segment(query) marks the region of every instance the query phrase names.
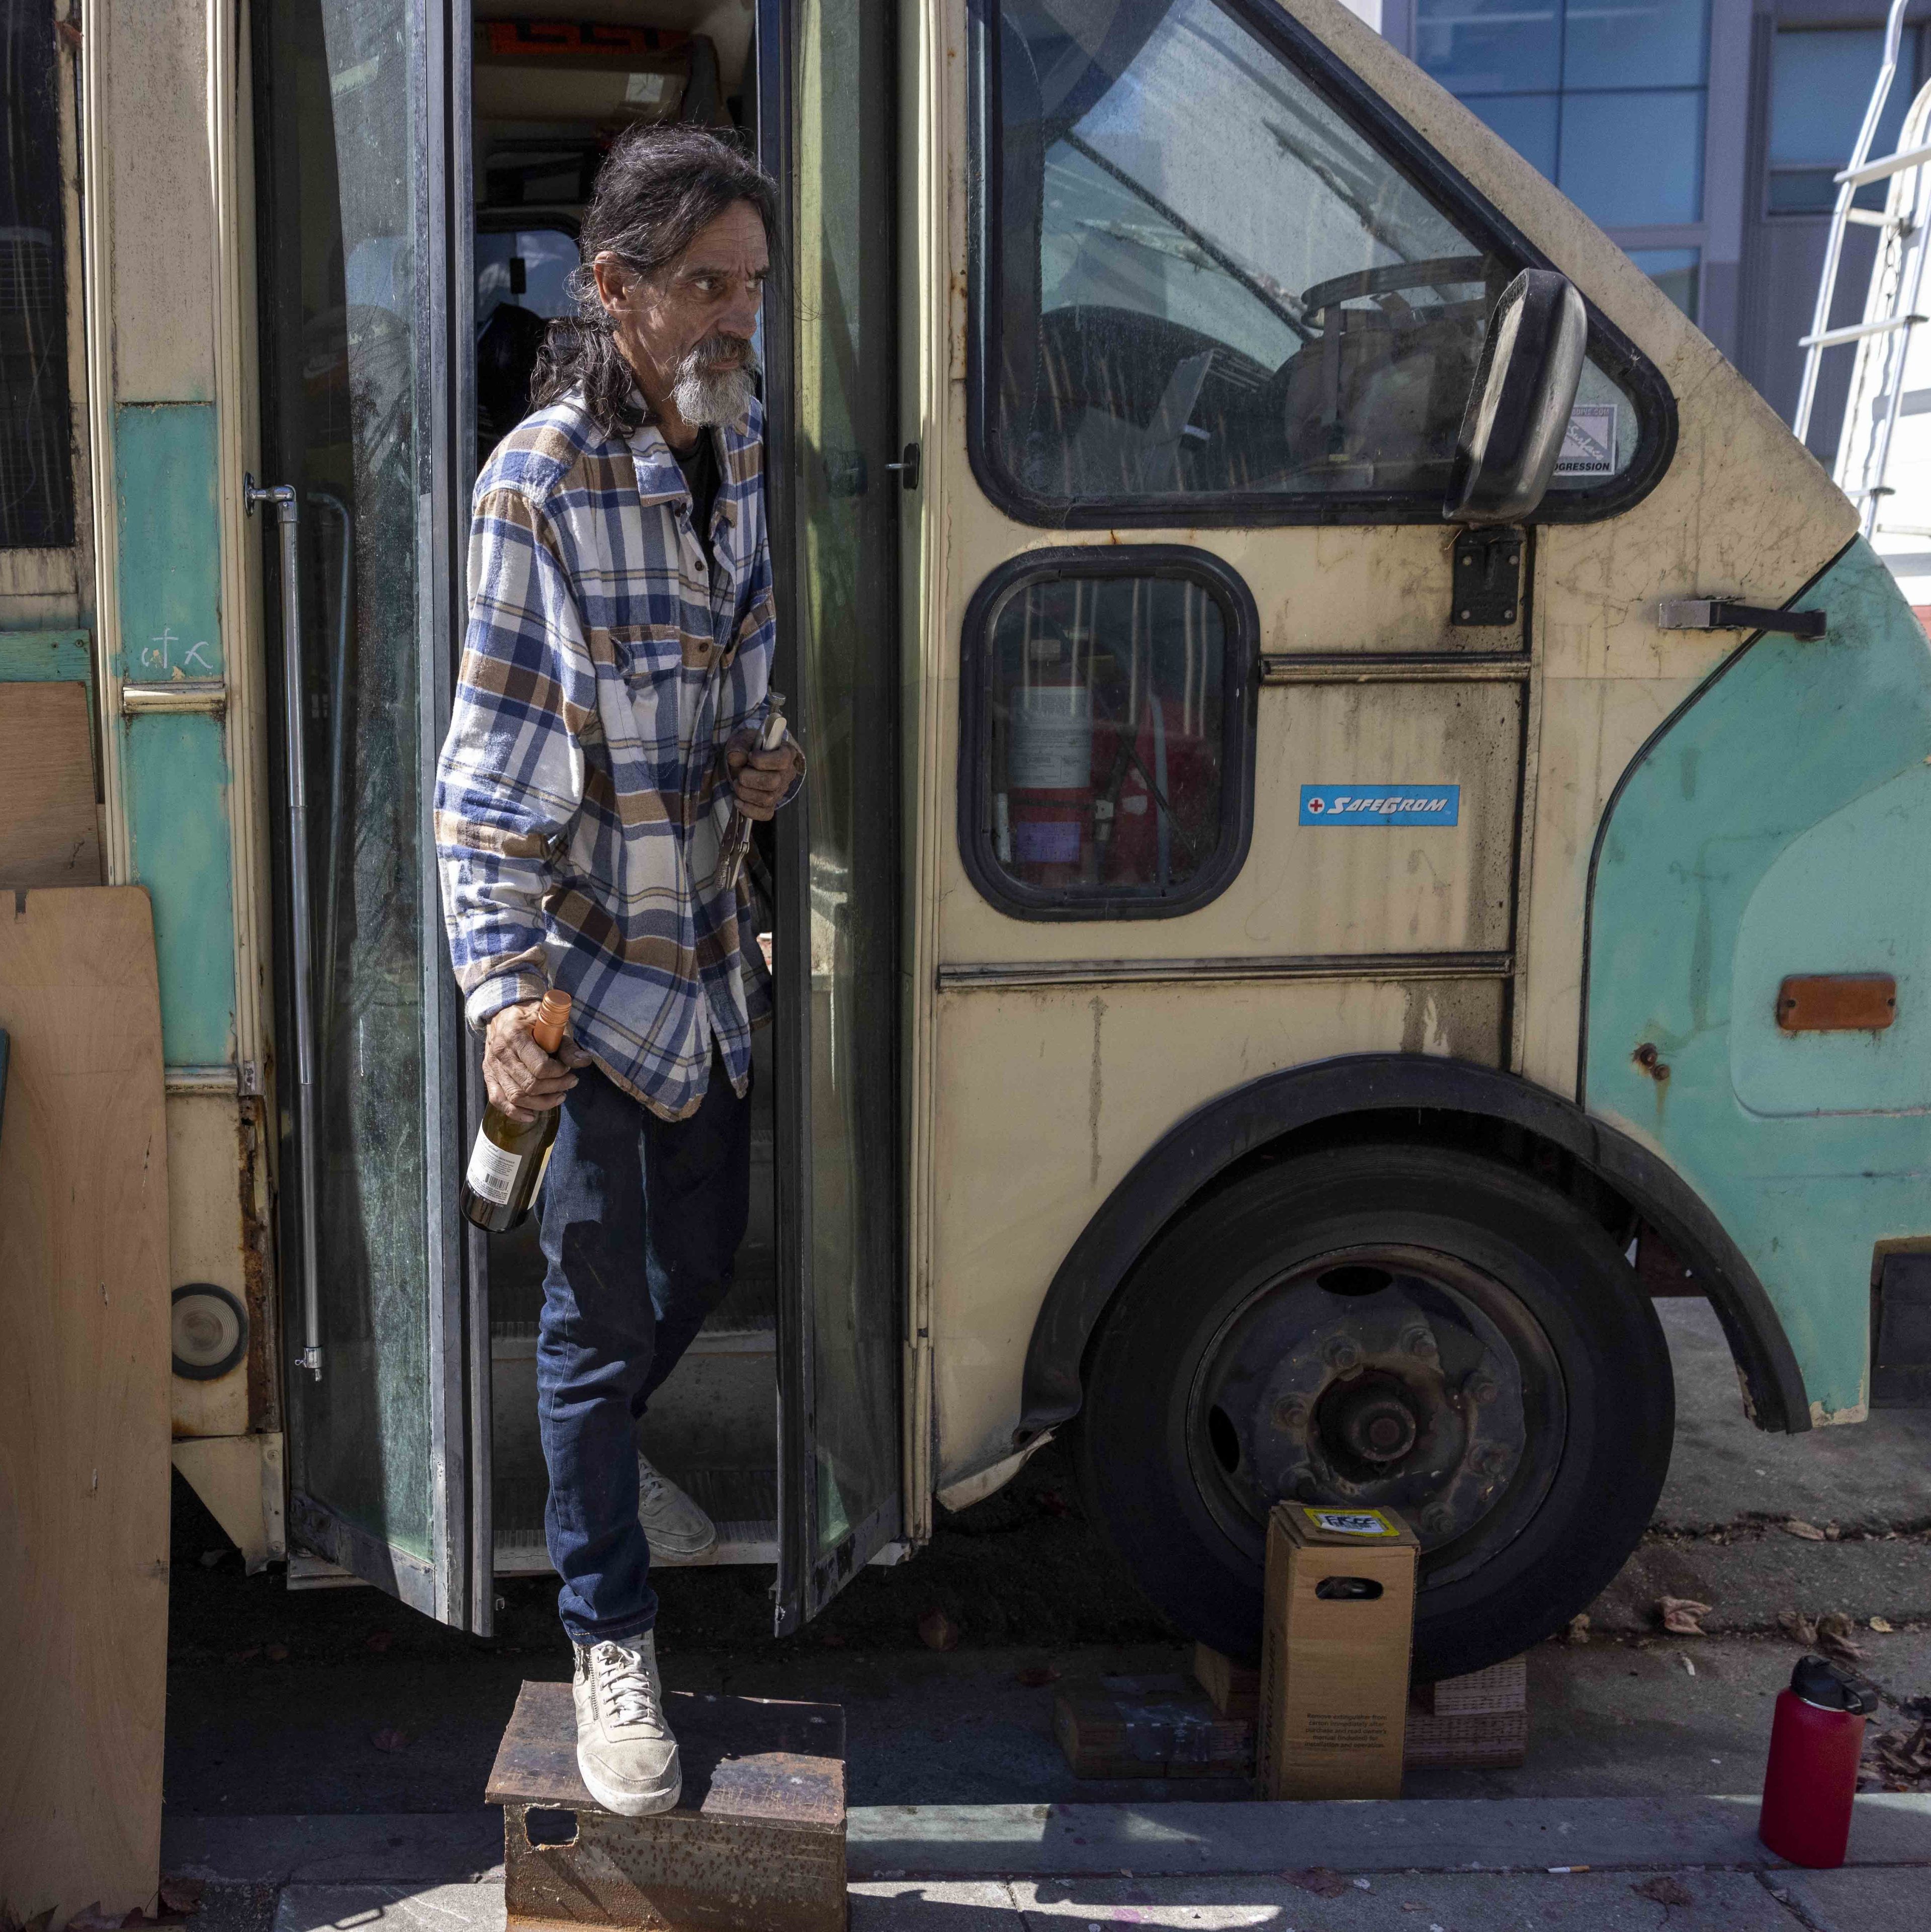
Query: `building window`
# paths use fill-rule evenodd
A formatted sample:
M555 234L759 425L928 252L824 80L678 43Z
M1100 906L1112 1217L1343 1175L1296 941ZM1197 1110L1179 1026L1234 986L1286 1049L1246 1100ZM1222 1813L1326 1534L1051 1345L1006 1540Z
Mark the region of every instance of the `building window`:
M1218 894L1238 872L1247 846L1252 811L1251 748L1258 620L1246 586L1215 558L1189 550L1150 546L1030 553L995 572L976 597L965 623L960 835L969 873L991 902L1018 916L1057 920L1169 916L1193 909Z
M1698 286L1701 251L1695 248L1646 249L1633 247L1627 250L1630 260L1687 314L1694 318L1698 311Z
M0 170L0 549L64 548L74 542L74 510L69 400L58 101L55 41L48 8L10 0L0 10L0 55L4 55L4 170Z
M1771 214L1826 213L1833 208L1837 193L1834 176L1847 165L1882 64L1884 34L1879 28L1778 28L1773 44L1767 209ZM1894 152L1921 70L1921 29L1906 28L1898 66L1870 153L1875 160ZM1881 180L1859 190L1858 206L1882 209L1890 183Z
M1399 167L1367 124L1316 87L1291 58L1292 25L1220 0L989 0L974 15L982 142L976 254L973 457L987 492L1015 516L1039 524L1251 523L1376 515L1436 516L1490 312L1522 263L1494 240L1465 185L1408 160ZM1645 436L1632 388L1592 358L1582 398L1621 416L1615 471L1593 485L1609 495L1637 461Z
M1704 220L1703 161L1709 28L1708 0L1416 0L1415 59L1585 212L1638 256L1668 255L1656 278L1664 290L1695 315L1696 264L1681 265L1682 248L1644 248L1640 230L1700 226Z

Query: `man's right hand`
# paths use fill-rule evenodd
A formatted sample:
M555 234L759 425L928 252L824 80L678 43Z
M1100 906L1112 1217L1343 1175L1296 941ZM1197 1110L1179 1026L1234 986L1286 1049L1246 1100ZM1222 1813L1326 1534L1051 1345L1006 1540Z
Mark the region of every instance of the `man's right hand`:
M521 1125L534 1119L539 1112L556 1108L577 1082L573 1069L589 1064L590 1057L566 1034L555 1057L545 1053L533 1037L532 1028L540 1002L534 1000L499 1010L487 1023L484 1053L484 1075L488 1099L511 1120Z

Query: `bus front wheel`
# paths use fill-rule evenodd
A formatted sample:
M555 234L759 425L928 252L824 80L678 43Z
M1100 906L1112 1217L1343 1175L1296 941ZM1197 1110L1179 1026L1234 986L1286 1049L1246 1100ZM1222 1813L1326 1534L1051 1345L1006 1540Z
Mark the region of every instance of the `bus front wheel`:
M1188 1634L1239 1658L1258 1654L1266 1516L1279 1499L1399 1510L1421 1541L1414 1668L1423 1680L1463 1674L1505 1659L1560 1629L1609 1582L1645 1532L1667 1472L1675 1411L1670 1361L1660 1326L1636 1275L1601 1226L1567 1198L1510 1167L1435 1147L1354 1147L1299 1156L1243 1178L1180 1216L1142 1257L1110 1307L1089 1354L1078 1452L1087 1504L1154 1602Z

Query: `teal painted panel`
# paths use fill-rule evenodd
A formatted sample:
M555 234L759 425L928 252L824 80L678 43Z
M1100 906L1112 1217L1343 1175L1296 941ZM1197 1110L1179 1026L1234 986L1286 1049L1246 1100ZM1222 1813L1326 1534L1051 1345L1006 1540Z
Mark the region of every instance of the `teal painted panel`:
M67 631L0 631L0 682L36 681L75 682L92 685L90 634L84 630Z
M123 787L134 878L148 887L152 901L165 1061L172 1065L225 1065L235 1061L233 912L227 782L222 723L206 714L150 714L123 721Z
M1931 1232L1931 646L1886 569L1860 539L1799 602L1828 612L1828 634L1821 643L1765 635L1732 659L1646 749L1613 805L1597 858L1591 895L1585 1094L1588 1110L1642 1140L1672 1164L1714 1210L1757 1270L1787 1330L1816 1415L1858 1412L1866 1400L1870 1268L1876 1241ZM1898 1024L1876 1035L1786 1036L1774 1027L1775 990L1786 974L1854 970L1892 972L1899 980ZM1656 1082L1631 1058L1651 1042L1671 1076Z
M122 786L134 880L148 887L154 907L165 1060L170 1064L224 1064L234 1061L235 993L229 786L223 725L210 716L148 714L122 721ZM115 410L115 470L119 532L120 675L132 681L223 674L215 412L211 404L124 404Z
M132 680L217 676L222 674L216 418L211 404L123 404L115 410L115 449L120 566L121 677Z

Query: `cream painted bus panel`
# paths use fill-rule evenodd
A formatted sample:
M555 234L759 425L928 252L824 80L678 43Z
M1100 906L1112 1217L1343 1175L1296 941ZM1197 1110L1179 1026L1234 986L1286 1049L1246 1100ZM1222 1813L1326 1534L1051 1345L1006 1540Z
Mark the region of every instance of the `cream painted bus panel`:
M144 0L88 11L87 33L105 38L109 103L115 401L212 401L214 398L214 213L208 176L208 0ZM102 220L105 210L90 208L90 219Z
M169 1262L170 1290L198 1281L226 1288L247 1307L249 1299L242 1249L243 1223L238 1205L240 1196L238 1102L234 1094L169 1094L166 1102L169 1173ZM219 1378L205 1382L170 1376L172 1435L177 1438L241 1436L249 1428L247 1358Z
M1523 1016L1521 1072L1561 1094L1574 1093L1588 868L1603 806L1651 729L1741 642L1738 634L1665 633L1656 628L1657 603L1666 596L1732 595L1773 608L1789 602L1856 533L1855 512L1757 392L1606 236L1464 106L1333 0L1285 0L1285 10L1307 26L1522 232L1654 363L1678 401L1678 446L1666 475L1634 508L1602 524L1545 525L1537 533L1534 646L1544 669L1539 742L1530 753L1538 775L1525 833L1526 940L1517 988Z
M948 855L940 944L947 964L1107 959L1267 958L1507 950L1512 942L1511 887L1521 740L1522 687L1511 683L1471 682L1270 685L1258 693L1252 842L1241 872L1219 896L1196 912L1168 918L1091 921L1019 920L991 904L967 880L956 844ZM1303 784L1455 783L1462 788L1455 826L1301 825L1299 790Z
M1503 1050L1504 986L1498 980L1214 984L1180 982L1072 988L949 992L940 995L934 1149L937 1240L932 1322L940 1488L1009 1454L1019 1415L1022 1366L1036 1317L1055 1270L1095 1211L1148 1148L1201 1105L1264 1075L1315 1060L1356 1052L1406 1051L1498 1065Z

